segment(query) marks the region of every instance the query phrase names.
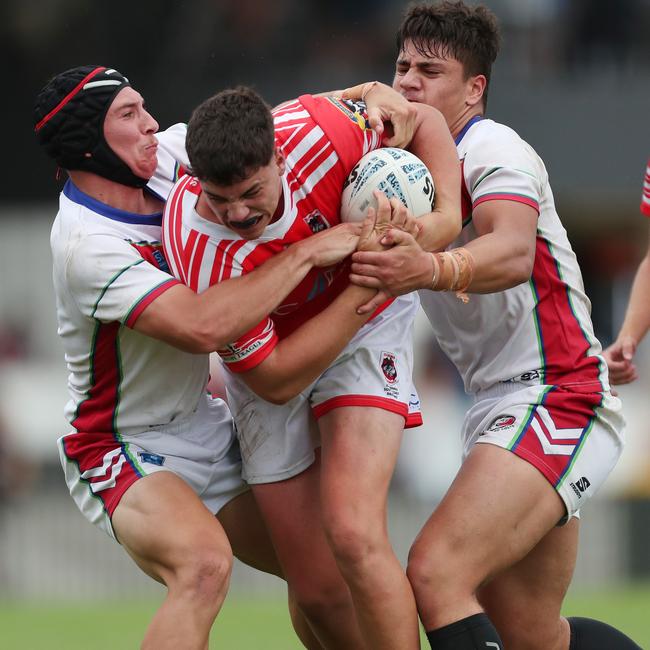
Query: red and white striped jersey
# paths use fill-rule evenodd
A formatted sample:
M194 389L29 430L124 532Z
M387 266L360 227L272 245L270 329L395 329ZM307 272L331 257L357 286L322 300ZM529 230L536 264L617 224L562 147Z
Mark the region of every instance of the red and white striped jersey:
M494 121L476 117L455 138L463 172L463 231L451 247L462 246L477 236L472 220L472 210L485 201L502 200L521 202L534 208L538 213L535 261L530 281L506 290L488 294L472 294L467 305L458 300L453 293L420 291L421 302L443 350L456 365L463 378L466 391L473 394L502 382L520 381L544 384L590 384L597 390L608 386L606 365L600 355L601 347L594 334L590 316L591 305L585 293L578 263L556 210L545 166L535 151L511 129Z
M195 207L201 191L197 178L189 176L182 177L173 189L165 208L163 227L163 244L172 273L197 293L218 282L247 273L291 244L340 223L340 204L343 185L352 168L364 154L380 146L380 140L367 123L364 104L306 95L277 107L273 112L276 145L285 158L285 172L282 178L283 210L281 216L271 223L260 238L248 241L226 227L199 217ZM272 314L243 336L218 352L232 371L245 371L257 365L271 352L278 340L326 307L348 283L345 262L326 269L313 269Z
M650 160L649 160L646 168L643 185L641 204L641 212L645 215L650 217Z
M142 311L161 294L179 282L170 275L162 250L161 237L162 212L149 215L134 214L111 207L81 192L72 182L68 180L60 197L59 210L51 231L51 246L53 258L53 277L57 308L58 330L62 340L69 374L68 385L70 400L64 409L66 417L77 431L113 433L117 436L133 434L191 416L208 380L208 356L187 353L131 329ZM184 132L181 128L171 134L176 143L170 145L164 132L160 134L159 165L154 182L157 193L167 194L173 184L177 161L174 156L184 159L184 152L171 153L177 146L184 147Z

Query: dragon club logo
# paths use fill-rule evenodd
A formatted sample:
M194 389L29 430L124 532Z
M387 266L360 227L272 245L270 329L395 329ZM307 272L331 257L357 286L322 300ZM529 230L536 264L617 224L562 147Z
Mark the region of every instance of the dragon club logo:
M394 384L397 380L397 371L395 363L395 355L387 352L383 352L381 362L381 368L385 378L388 383Z

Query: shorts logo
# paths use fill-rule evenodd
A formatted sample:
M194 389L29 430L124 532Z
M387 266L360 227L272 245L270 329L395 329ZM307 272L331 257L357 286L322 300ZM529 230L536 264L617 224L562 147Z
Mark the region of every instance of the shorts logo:
M511 428L515 426L516 422L516 417L512 415L507 414L503 414L496 417L487 428L487 431L496 432L506 430Z
M589 488L591 484L589 480L585 477L581 477L581 478L575 481L575 483L571 482L570 486L576 494L578 498L582 498L582 494Z
M140 457L141 462L161 466L165 463L165 457L157 454L145 452L138 452L138 456Z
M395 355L387 352L382 352L381 367L383 373L387 381L392 384L397 381L397 370L395 364Z
M314 234L325 230L330 227L330 225L327 220L321 212L316 210L307 215L303 218L306 224Z

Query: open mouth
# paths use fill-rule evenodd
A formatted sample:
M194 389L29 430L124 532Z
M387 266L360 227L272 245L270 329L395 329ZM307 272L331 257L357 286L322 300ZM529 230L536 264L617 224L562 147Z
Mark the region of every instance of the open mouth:
M229 224L233 229L240 230L247 230L251 228L257 224L262 218L260 215L250 217L242 221L235 222L231 221Z

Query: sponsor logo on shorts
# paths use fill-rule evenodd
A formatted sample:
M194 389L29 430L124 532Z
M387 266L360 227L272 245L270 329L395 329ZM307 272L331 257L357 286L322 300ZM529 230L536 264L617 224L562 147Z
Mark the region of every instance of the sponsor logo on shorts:
M147 463L159 466L163 465L165 461L165 457L157 454L146 452L138 452L138 455L142 463Z
M381 367L383 373L385 378L388 383L393 384L397 382L397 371L395 363L395 355L387 352L382 352Z
M321 212L316 210L303 217L306 224L314 234L322 231L330 227L330 224Z
M520 375L511 378L503 381L502 383L510 383L521 382L538 381L541 377L541 373L537 370L533 370L525 372Z
M497 432L507 430L513 428L516 424L517 420L515 416L508 414L502 414L493 419L493 420L487 428L485 432Z
M574 483L570 482L571 487L579 499L582 498L582 494L589 488L591 484L587 477L582 477Z

